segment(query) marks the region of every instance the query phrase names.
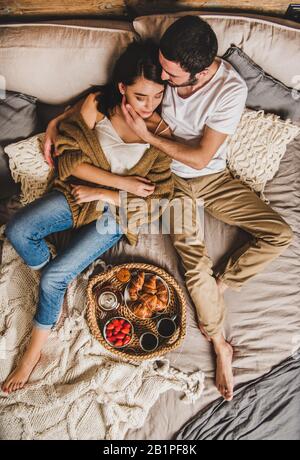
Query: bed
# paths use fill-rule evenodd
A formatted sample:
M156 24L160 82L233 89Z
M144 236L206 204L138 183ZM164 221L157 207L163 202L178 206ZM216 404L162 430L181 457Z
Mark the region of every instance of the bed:
M239 292L228 291L225 298L228 310L226 322L226 336L234 347L234 360L233 364L236 388L241 386L268 373L272 368L293 355L298 359L295 353L300 346L300 137L288 146L276 177L267 186L266 195L272 205L287 221L293 228L295 236L292 244L285 253ZM143 427L126 432L125 440L174 440L181 427L220 398L214 384L215 365L211 345L204 340L197 327L194 308L185 289L188 305L188 326L186 339L180 348L168 355L171 365L183 371L190 372L203 371L206 377L204 395L193 404L183 404L177 392L171 390L161 395L151 410ZM246 48L249 54L255 49L253 58L261 65L265 64L268 71L287 84L291 84L291 77L299 73L300 52L298 47L298 60L288 43L300 37L300 32L290 24L276 24L264 19L209 14L209 18L216 24L218 34L225 34L224 49L233 42ZM137 249L133 249L122 241L102 258L109 264L118 264L131 261L152 263L164 268L176 277L184 290L184 274L168 235L145 236L140 239ZM207 215L205 222L205 239L209 253L215 264L229 251L247 239L247 235L214 219ZM48 103L60 103L66 99L66 91L70 97L84 89L87 83L102 83L87 78L89 59L80 84L76 83L76 88L69 88L69 70L65 81L61 86L52 81L46 96L42 94L43 89L40 84L35 88L20 76L12 75L9 71L12 61L6 60L7 72L11 77L10 89L23 91L43 98ZM281 50L286 46L287 51L279 64L275 55L272 59L268 54L270 43L279 40L281 32L283 39ZM19 201L15 198L1 203L0 212L1 223L6 221L18 206ZM92 40L97 24L76 26L82 40ZM151 20L158 22L159 18L149 19L135 28L142 35L142 30L151 25ZM36 55L32 43L28 45L29 62L33 63ZM263 47L253 46L264 37L265 41ZM10 45L13 46L14 30L10 29ZM69 27L73 35L77 30L70 25L60 27ZM63 55L56 50L57 58L61 59ZM40 69L39 79L43 77L44 70ZM285 65L285 59L288 64L293 63L288 69ZM294 423L300 425L300 418ZM48 75L43 84L47 84Z

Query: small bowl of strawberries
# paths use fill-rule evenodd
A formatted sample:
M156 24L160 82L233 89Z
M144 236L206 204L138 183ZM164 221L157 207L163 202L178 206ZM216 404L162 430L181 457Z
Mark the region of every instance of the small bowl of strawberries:
M103 330L103 334L106 341L109 345L115 348L123 348L129 345L133 338L134 329L132 323L126 319L122 317L116 317L109 320L105 325Z

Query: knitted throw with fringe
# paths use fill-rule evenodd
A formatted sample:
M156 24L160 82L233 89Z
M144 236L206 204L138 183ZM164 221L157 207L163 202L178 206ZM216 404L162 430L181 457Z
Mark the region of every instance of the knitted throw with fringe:
M143 427L150 410L161 394L171 389L182 393L181 397L186 403L190 403L201 397L204 386L204 375L201 371L188 374L172 367L166 358L145 361L141 364L119 359L104 349L91 335L85 317L85 294L89 276L94 270L101 271L107 268L103 261L98 260L70 284L67 292L68 316L61 325L54 330L44 348L41 359L24 388L8 396L0 390L0 439L30 440L35 439L122 440L128 430ZM3 382L22 354L29 338L38 297L39 273L31 270L24 264L3 234L4 225L0 229L0 238L3 242L2 262L0 269L0 381ZM54 246L50 251L55 254Z

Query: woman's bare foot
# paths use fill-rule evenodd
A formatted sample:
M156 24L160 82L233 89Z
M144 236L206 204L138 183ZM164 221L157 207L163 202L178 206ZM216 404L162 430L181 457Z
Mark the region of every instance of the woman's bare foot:
M231 401L233 398L233 391L234 387L233 382L233 372L232 368L233 350L232 346L222 337L221 340L219 337L217 340L213 339L216 355L216 385L219 391L223 398L227 401Z
M2 391L9 393L13 392L20 389L24 387L28 380L35 367L40 359L41 354L40 353L33 355L26 352L22 358L20 362L16 368L8 377L2 386Z
M2 385L2 391L9 393L15 391L24 387L28 380L32 372L40 359L41 351L51 332L51 329L45 329L37 327L33 327L31 338L26 351L20 362L15 370L10 374L6 380Z

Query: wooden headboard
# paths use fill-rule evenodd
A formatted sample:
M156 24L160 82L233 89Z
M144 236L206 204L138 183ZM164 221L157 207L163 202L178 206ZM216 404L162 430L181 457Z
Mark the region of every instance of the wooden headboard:
M289 6L290 0L268 0L263 2L260 0L211 0L204 1L194 0L111 0L107 1L99 0L8 0L0 0L0 17L11 18L45 17L86 16L93 16L127 18L147 14L181 11L202 8L222 11L223 10L239 12L243 11L265 13L283 16Z

